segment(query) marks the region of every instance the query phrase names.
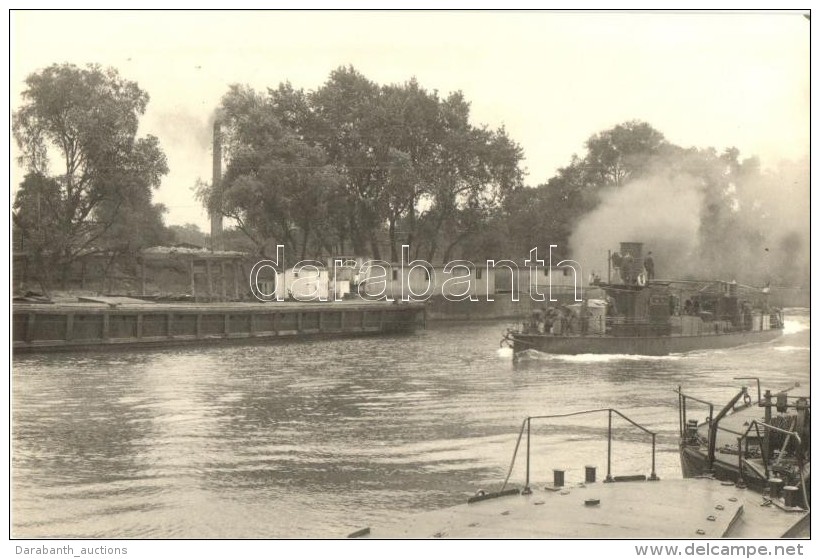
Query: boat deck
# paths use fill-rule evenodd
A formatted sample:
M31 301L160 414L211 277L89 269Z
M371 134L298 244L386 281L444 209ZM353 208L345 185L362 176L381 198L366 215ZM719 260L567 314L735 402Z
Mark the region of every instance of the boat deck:
M725 416L720 422L716 436L715 459L732 464L737 464L737 448L738 433L745 433L753 420L764 421L764 413L762 408L753 405L738 410ZM705 440L708 439L709 426L707 422L699 425L698 432L699 436ZM748 442L751 447L757 444L756 432L753 430L748 437Z
M415 516L390 525L360 531L357 537L384 538L447 538L580 539L749 538L803 537L808 535L809 517L805 511L785 511L772 504L766 505L759 494L708 478L583 484L559 488L534 488L531 495L516 494L487 499Z
M732 467L736 467L738 463L738 442L739 434L745 434L753 421L764 422L764 409L753 404L747 407L739 408L721 419L716 435L715 454L715 460L726 464ZM761 479L766 477L764 465L760 458L744 458L744 468L751 468ZM744 449L748 446L750 450L758 448L759 442L757 435L757 431L753 428L749 433L742 445ZM701 440L708 441L709 431L709 425L707 421L698 425L698 434ZM761 427L761 437L764 431Z

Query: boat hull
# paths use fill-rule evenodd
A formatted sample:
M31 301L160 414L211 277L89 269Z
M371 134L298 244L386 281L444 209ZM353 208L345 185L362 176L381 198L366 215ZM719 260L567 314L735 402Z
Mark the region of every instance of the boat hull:
M701 447L683 445L680 452L682 476L688 478L708 475L722 481L738 482L740 478L739 469L736 464L731 464L717 459L710 467L705 451ZM760 493L766 489L767 480L749 468L744 468L743 482Z
M781 329L689 336L648 336L632 337L589 335L591 336L571 336L513 333L509 335L514 353L530 350L553 354L630 354L659 356L700 350L719 349L769 341L778 338L782 333Z

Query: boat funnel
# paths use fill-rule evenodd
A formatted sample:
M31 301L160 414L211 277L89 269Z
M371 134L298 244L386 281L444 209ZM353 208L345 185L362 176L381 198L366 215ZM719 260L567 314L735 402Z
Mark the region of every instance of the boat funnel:
M636 262L642 262L642 256L643 242L620 242L620 251L622 256L627 255L625 254L630 253Z

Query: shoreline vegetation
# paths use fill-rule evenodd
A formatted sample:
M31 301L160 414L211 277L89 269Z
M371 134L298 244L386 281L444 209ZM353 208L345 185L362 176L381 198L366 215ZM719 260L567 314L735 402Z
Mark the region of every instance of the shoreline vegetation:
M28 76L12 126L19 162L28 173L15 189L12 216L14 291L48 293L98 283L101 292L113 294L114 278L129 277L138 284L144 252L166 246L170 260L187 250L242 255L252 262L271 258L279 244L300 260L326 261L339 256L398 262L406 245L408 260L484 262L505 255L555 247L555 260L572 260L595 273L606 268L605 238L645 241L656 256L655 265L670 277L718 277L755 285L808 286L809 271L808 159L765 170L755 156L742 156L736 148L678 147L647 122L632 119L591 135L577 154L551 177L528 177L524 164L527 155L505 128L493 129L472 121L467 91L441 94L411 78L404 83L376 84L350 65L331 70L326 82L312 90L295 89L287 80L263 92L238 84L231 85L213 112L214 174L210 181L199 180L194 196L212 216L212 231L204 232L194 225L164 225L165 208L152 199L169 168L159 137L136 135L150 95L114 68L54 64ZM131 285L118 294L140 292Z

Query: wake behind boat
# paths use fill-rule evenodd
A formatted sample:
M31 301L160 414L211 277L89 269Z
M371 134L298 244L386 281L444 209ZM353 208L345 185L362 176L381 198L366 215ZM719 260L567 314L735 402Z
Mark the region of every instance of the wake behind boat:
M502 341L512 347L515 354L528 350L557 354L615 354L666 355L699 350L718 349L773 340L782 334L784 322L782 310L769 306L768 288L757 288L727 281L655 280L651 257L643 257L643 243L621 243L620 252L609 256L614 269L614 281L603 282L596 278L592 284L603 292L602 298L587 298L578 303L537 310L518 328L508 330Z

